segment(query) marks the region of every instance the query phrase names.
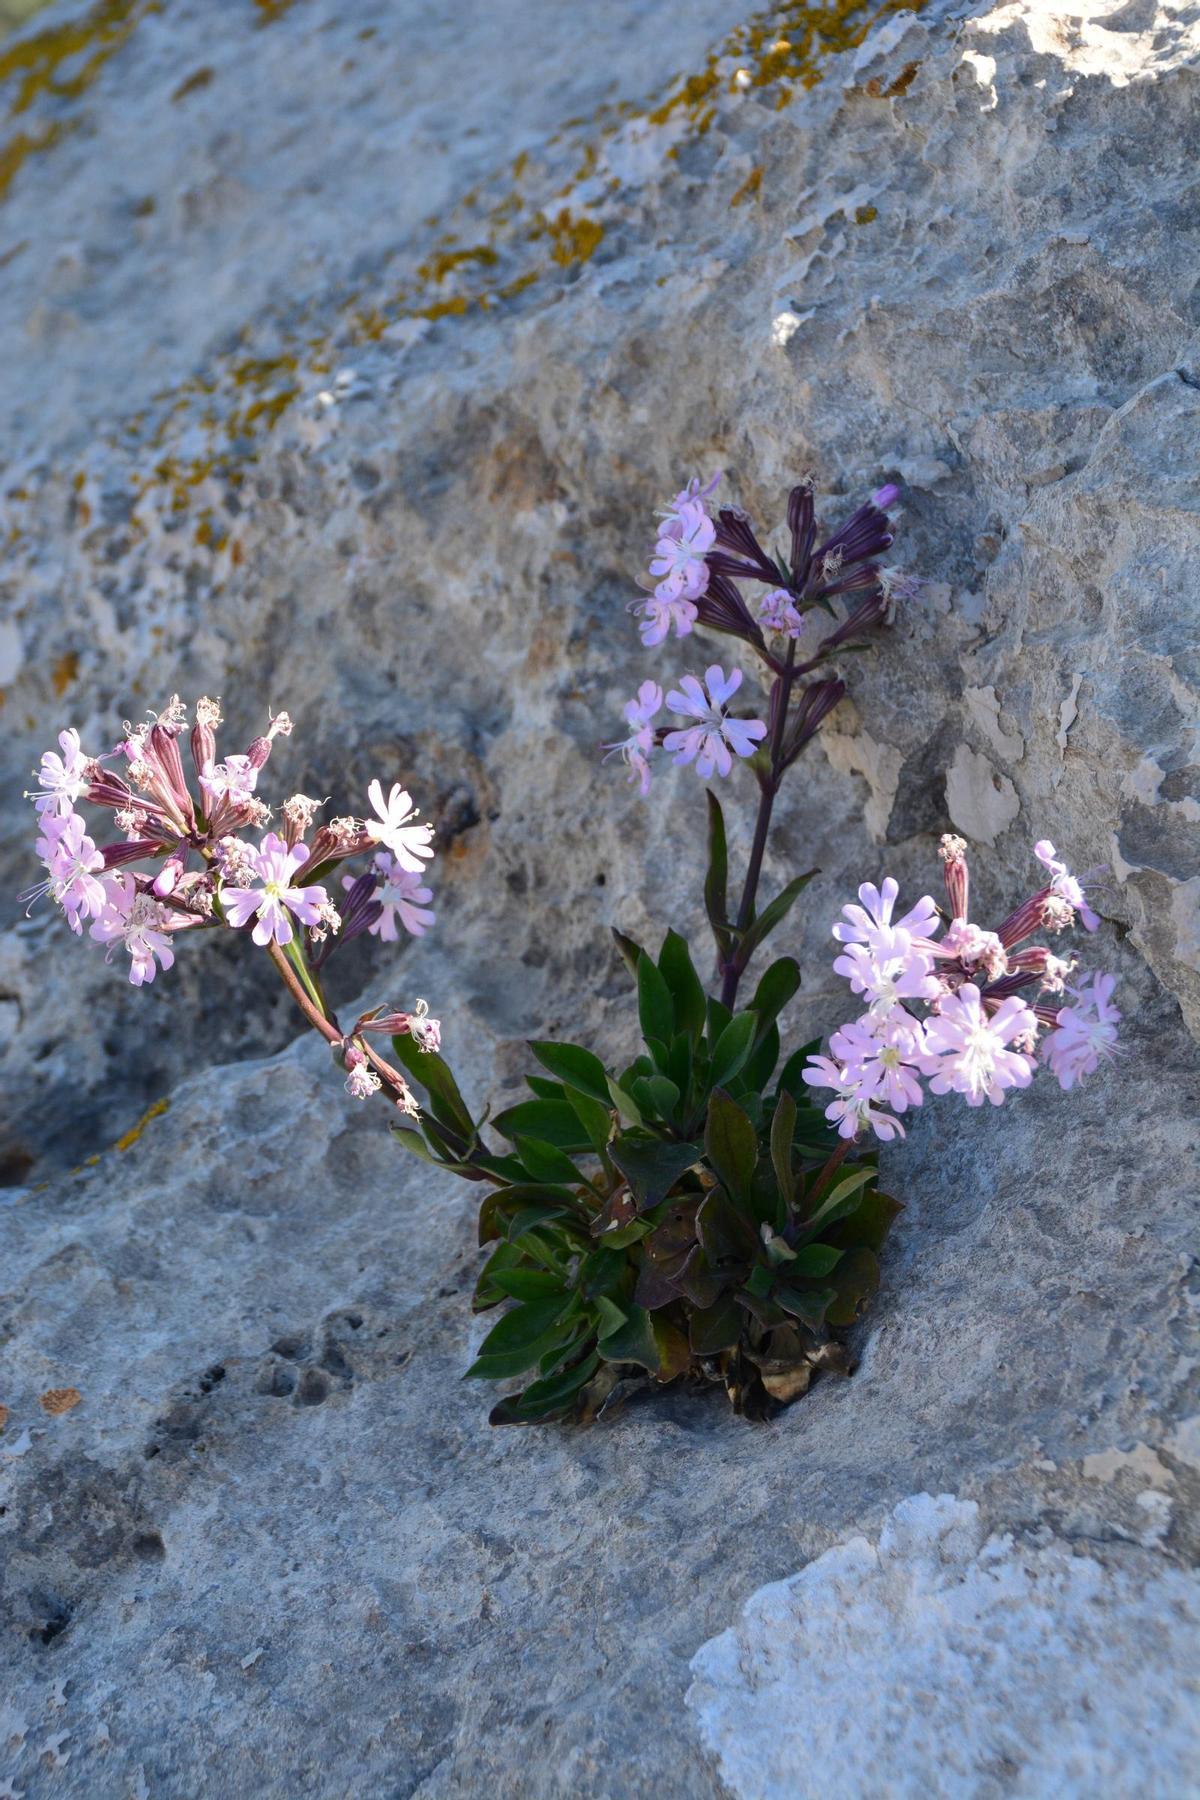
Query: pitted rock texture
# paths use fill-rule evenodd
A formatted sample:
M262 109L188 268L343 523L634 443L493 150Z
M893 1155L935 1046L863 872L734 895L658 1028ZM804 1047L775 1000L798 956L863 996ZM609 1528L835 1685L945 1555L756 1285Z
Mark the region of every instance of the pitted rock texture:
M703 799L690 771L663 779L646 806L596 756L639 680L704 666L696 641L647 656L624 613L656 506L688 473L730 469L729 490L767 523L807 467L831 519L886 477L905 487L898 560L928 580L878 649L848 665L848 698L784 799L766 881L821 866L785 942L805 972L795 1040L841 1021L827 927L852 886L887 869L915 896L935 883L937 834L952 825L974 840L979 919L995 919L1031 887L1033 839L1050 835L1075 868L1109 865L1094 958L1118 972L1128 1054L1076 1096L1042 1084L986 1117L930 1106L884 1169L906 1204L849 1386L826 1382L768 1429L745 1426L711 1397L671 1393L592 1432L489 1433L486 1395L457 1381L472 1351L473 1194L399 1159L376 1112L344 1101L338 1074L240 944L201 943L143 994L41 911L0 939L4 1193L0 1208L2 1753L0 1776L26 1795L718 1794L721 1778L685 1696L691 1659L757 1589L882 1522L905 1495L949 1491L977 1503L985 1532L1049 1533L1122 1579L1195 1563L1196 1241L1200 891L1197 822L1197 26L1181 8L987 11L825 15L825 50L799 6L762 16L624 0L583 29L574 10L524 3L430 19L428 7L323 1L205 4L53 7L0 48L0 347L4 354L0 678L9 780L0 809L0 876L10 892L34 880L26 772L68 719L94 748L173 692L221 694L235 740L286 705L299 727L270 763L272 798L298 787L359 808L369 778L405 779L439 829L437 933L417 946L347 950L337 998L429 999L468 1092L499 1105L515 1096L533 1034L628 1048L630 998L605 927L701 934L696 888ZM71 1386L81 1404L53 1415L39 1397Z

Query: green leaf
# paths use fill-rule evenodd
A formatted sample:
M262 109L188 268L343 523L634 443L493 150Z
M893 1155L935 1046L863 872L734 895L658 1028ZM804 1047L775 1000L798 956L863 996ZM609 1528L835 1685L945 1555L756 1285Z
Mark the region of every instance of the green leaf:
M787 1208L791 1209L795 1198L795 1180L792 1165L792 1146L797 1112L796 1103L786 1090L779 1094L772 1123L770 1144L772 1164L781 1195Z
M692 1039L698 1039L703 1030L706 1016L705 993L692 961L686 941L673 930L669 930L660 953L659 968L672 998L675 1032L688 1034Z
M547 1141L517 1133L513 1140L525 1169L534 1182L564 1183L571 1185L582 1181L574 1164L564 1151Z
M599 1338L620 1330L627 1322L628 1314L607 1296L596 1296L594 1303L594 1309L599 1321Z
M620 1325L598 1338L597 1347L601 1356L609 1362L633 1361L639 1364L656 1373L660 1365L659 1352L649 1315L643 1307L633 1306Z
M761 1042L771 1025L801 986L800 968L792 957L783 957L772 963L762 975L749 1008L759 1017L757 1041Z
M863 1246L878 1254L894 1221L904 1209L902 1203L873 1187L863 1193L854 1209L828 1230L826 1235L844 1248Z
M481 1353L474 1363L465 1371L464 1378L502 1380L518 1375L540 1363L542 1359L570 1342L574 1328L572 1322L562 1321L549 1329L541 1338L515 1349L485 1355Z
M663 975L649 956L643 954L638 964L638 1000L641 1029L644 1039L660 1039L664 1044L670 1041L675 1027L675 1015L671 992Z
M833 1288L805 1291L794 1289L782 1282L775 1285L773 1297L781 1307L815 1331L820 1329L825 1320L827 1309L837 1296Z
M603 1158L613 1124L611 1106L589 1098L571 1090L568 1096L570 1104L578 1117L594 1151Z
M583 1359L549 1377L533 1382L517 1395L508 1397L498 1402L489 1415L489 1422L495 1425L512 1424L528 1424L564 1416L571 1412L579 1393L595 1372L599 1362L599 1356L593 1351Z
M521 1301L536 1301L557 1293L567 1297L562 1278L549 1271L520 1268L501 1269L493 1270L490 1283L506 1296Z
M523 1251L518 1247L502 1241L489 1258L477 1280L472 1302L473 1310L477 1312L489 1309L508 1297L507 1290L494 1286L494 1277L501 1272L511 1271L523 1263Z
M679 1087L663 1074L638 1079L633 1085L636 1099L643 1113L668 1122L674 1115L681 1097Z
M706 1196L696 1215L696 1226L708 1261L716 1275L725 1280L740 1280L757 1255L759 1240L754 1228L738 1211L722 1189L716 1187Z
M626 1124L640 1126L644 1124L643 1116L632 1095L613 1078L609 1076L608 1081L609 1093L614 1106Z
M815 1212L803 1221L806 1230L811 1230L819 1224L827 1225L853 1211L857 1202L855 1198L861 1188L876 1177L876 1171L872 1166L856 1171L840 1181L822 1201Z
M726 1296L710 1307L693 1311L689 1320L689 1339L692 1352L699 1356L715 1355L722 1351L733 1348L739 1341L742 1323L742 1311L731 1297Z
M568 1098L568 1091L560 1081L549 1080L542 1076L527 1073L525 1082L535 1097L562 1100Z
M709 1078L713 1087L726 1086L741 1069L749 1057L757 1026L757 1019L751 1011L736 1014L720 1034L713 1050Z
M568 1087L592 1099L608 1104L607 1074L598 1057L582 1047L545 1041L530 1041L530 1048L537 1059L548 1071Z
M610 1158L627 1182L642 1212L660 1203L683 1175L701 1159L702 1151L699 1145L624 1133L614 1138L609 1147Z
M428 1093L430 1108L436 1116L470 1141L476 1137L476 1126L447 1063L437 1052L420 1050L410 1033L392 1039L394 1053L401 1066Z
M573 1325L564 1316L572 1301L561 1289L557 1294L516 1305L502 1317L485 1338L476 1361L467 1372L468 1376L502 1378L532 1366L551 1350L571 1336Z
M639 961L645 953L636 942L614 927L611 928L613 939L626 967L633 978L637 979Z
M779 1056L780 1042L778 1027L772 1021L736 1078L740 1087L758 1096L762 1094L770 1080Z
M747 1198L752 1187L758 1151L757 1133L748 1115L723 1089L716 1088L710 1098L705 1135L705 1147L708 1159L731 1193L740 1198Z
M728 858L726 832L721 805L712 789L707 787L706 795L708 806L708 862L704 890L706 913L720 952L723 956L729 944L730 930L728 916Z
M745 1283L746 1291L760 1299L765 1299L770 1295L775 1282L775 1271L763 1264L759 1264L751 1269Z
M586 1152L591 1146L575 1108L565 1100L538 1099L519 1103L499 1114L494 1121L496 1129L513 1142L517 1135L536 1137L561 1149L572 1152Z
M878 1289L880 1274L878 1259L872 1251L864 1247L858 1247L846 1253L834 1278L836 1295L828 1310L828 1323L844 1326L853 1323L866 1299Z
M822 1243L815 1243L800 1249L792 1261L788 1272L791 1277L819 1278L829 1274L843 1257L842 1249Z
M391 1128L393 1138L404 1148L428 1163L441 1166L442 1159L433 1152L427 1144L419 1129L412 1127L401 1127L394 1124Z
M567 1189L557 1185L521 1183L494 1190L486 1195L480 1206L478 1218L479 1244L483 1245L506 1235L513 1218L529 1207L541 1207L558 1214L577 1213L580 1206L575 1196Z
M767 937L785 918L799 895L819 871L811 870L804 875L794 878L763 910L740 938L737 950L738 963L741 968L747 967L754 953Z
M717 998L711 995L706 1002L706 1030L709 1044L714 1045L732 1020L732 1012Z

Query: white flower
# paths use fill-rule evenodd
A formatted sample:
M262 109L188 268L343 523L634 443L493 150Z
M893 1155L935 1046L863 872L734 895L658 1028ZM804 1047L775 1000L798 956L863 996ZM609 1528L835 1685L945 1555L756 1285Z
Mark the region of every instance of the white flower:
M394 784L385 800L380 781L375 778L368 788L368 798L380 821L368 820L367 825L376 841L390 850L401 868L416 874L422 873L422 863L433 856L432 825L416 823L417 815L411 797L399 784Z

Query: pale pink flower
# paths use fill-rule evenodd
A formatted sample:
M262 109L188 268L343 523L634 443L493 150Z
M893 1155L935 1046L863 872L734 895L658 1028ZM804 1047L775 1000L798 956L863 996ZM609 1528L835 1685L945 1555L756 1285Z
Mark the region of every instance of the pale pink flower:
M902 917L893 923L893 911L899 893L898 882L887 876L878 890L872 883L863 883L858 890L860 905L848 903L841 908L847 923L835 922L831 933L839 942L871 945L881 933L893 929L904 930L914 938L930 936L937 926L937 908L931 896L925 895Z
M410 795L398 784L393 784L386 799L379 780L374 779L368 789L368 798L380 821L367 821L368 828L374 835L375 841L390 850L400 866L412 873L421 874L423 861L433 857L432 825L416 823L418 817Z
M715 541L715 526L699 500L684 499L661 527L654 554L649 566L656 583L655 594L662 600L686 599L694 602L708 587L709 571L704 557Z
M910 933L905 929L884 926L876 929L870 944L851 942L833 964L834 971L848 979L853 992L863 996L873 1014L886 1015L901 1001L907 999L932 1000L939 992L939 983L932 973L933 961L927 953L916 947Z
M921 1106L924 1097L918 1076L924 1049L924 1028L904 1009L898 1006L885 1019L868 1014L856 1022L845 1024L830 1040L831 1053L858 1085L862 1099L879 1099L896 1112L903 1112L910 1105Z
M368 928L369 933L386 942L396 941L399 935L396 919L407 933L419 937L435 922L435 915L428 904L433 899L432 890L424 885L421 875L405 869L387 852L380 852L374 859L374 868L382 880L370 898L382 906L383 912ZM357 877L343 876L343 888L355 887Z
M322 885L292 886L292 877L308 858L307 848L302 844L289 848L285 840L274 833L267 833L258 849L248 851L248 862L262 885L222 887L221 898L226 917L234 927L243 928L252 917L257 919L252 935L254 943L264 947L272 941L284 947L294 936L292 916L305 925L317 925L328 896Z
M72 931L78 935L82 934L82 919L98 917L108 897L107 884L99 877L104 868L104 858L86 832L85 820L74 812L64 817L42 814L43 836L37 840L36 850L49 872L48 890L64 909Z
M1007 1048L1015 1039L1031 1042L1038 1026L1034 1015L1022 999L1010 995L991 1016L983 1006L978 987L968 982L942 1001L939 1013L926 1022L923 1067L934 1093L958 1092L972 1108L980 1105L985 1098L998 1107L1008 1089L1028 1087L1036 1067L1032 1056Z
M61 755L53 751L43 753L37 773L38 785L45 791L31 797L39 814L51 813L65 818L73 812L75 801L85 794L90 782L87 771L90 760L81 750L78 731L68 727L58 737Z
M605 746L606 757L619 753L630 770L629 780L638 782L643 797L649 792L651 777L649 758L655 746L654 719L662 708L663 694L661 687L651 679L641 683L637 696L626 703L622 711L632 730L627 738Z
M643 647L652 648L665 641L673 625L680 639L690 634L697 617L697 607L689 598L663 598L657 594L652 594L630 604L629 610L640 619L639 630Z
M131 957L129 981L136 987L153 982L158 964L166 971L173 966L174 956L166 930L168 915L165 909L149 895L139 893L132 876L126 875L109 883L107 901L98 918L89 929L91 937L110 946L105 959L110 961L116 942L121 941Z
M790 595L783 588L774 588L765 593L758 602L758 620L765 630L785 635L794 641L799 639L806 627L806 618L796 607Z
M811 1058L801 1076L808 1085L833 1089L836 1097L825 1110L825 1118L837 1127L838 1135L845 1139L853 1139L865 1127L872 1129L879 1138L885 1141L905 1136L904 1128L897 1119L871 1104L870 1098L864 1093L862 1083L824 1055Z
M679 689L667 693L667 705L672 711L699 721L694 725L667 733L663 743L677 765L694 762L701 777L708 780L715 772L727 777L732 767L732 755L747 757L753 755L758 742L766 735L767 726L761 721L729 718L724 709L743 681L742 671L734 668L727 678L719 665L712 665L705 672L704 688L692 674L682 678Z
M235 806L245 803L254 795L260 768L246 755L228 755L221 763L209 762L199 778L201 788L211 808L223 800Z
M350 1043L345 1046L344 1059L347 1076L344 1084L346 1093L357 1099L367 1099L380 1090L383 1082L371 1066L365 1054L357 1045Z
M1056 1025L1042 1045L1041 1055L1064 1090L1070 1090L1075 1084L1096 1071L1102 1061L1115 1057L1121 1011L1111 1004L1116 979L1107 973L1098 973L1071 990L1075 1002L1058 1011Z
M439 1020L429 1016L428 1003L423 999L418 999L411 1014L401 1015L402 1021L396 1035L402 1035L406 1025L409 1034L422 1052L435 1053L441 1049L441 1026Z
M1084 927L1090 932L1096 931L1100 924L1100 919L1087 903L1083 885L1058 857L1053 843L1048 840L1041 840L1034 845L1034 854L1046 867L1051 876L1050 886L1052 893L1068 906L1078 911Z
M706 503L723 479L723 472L719 471L703 485L698 477L690 478L684 488L679 491L670 507L662 510L659 515L664 522L681 521L684 507L699 507L707 513Z

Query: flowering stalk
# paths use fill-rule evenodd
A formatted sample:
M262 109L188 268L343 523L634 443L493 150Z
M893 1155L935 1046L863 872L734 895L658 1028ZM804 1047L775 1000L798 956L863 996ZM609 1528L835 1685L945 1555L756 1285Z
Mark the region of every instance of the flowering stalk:
M703 779L730 774L734 757L751 758L760 793L748 865L734 919L714 919L723 1005L733 1008L742 978L761 937L753 935L758 891L775 802L784 775L846 691L840 676L804 681L864 632L884 622L894 599L912 597L920 584L872 560L894 542L886 510L899 496L894 485L883 486L838 529L818 544L813 484L805 480L793 488L786 503L789 540L786 554L772 555L761 545L744 511L723 507L712 520L707 504L722 479L719 474L703 486L693 479L664 514L648 579L649 597L632 603L647 648L704 627L740 639L771 675L767 723L732 717L725 704L742 681L742 670L710 669L707 697L692 676L667 695L667 706L703 718L702 727L657 733L652 724L663 704L661 687L647 681L624 710L633 733L607 749L622 755L644 796L650 789L654 749L675 750L675 762L694 762ZM756 584L767 591L747 600L738 583ZM822 637L822 620L834 622Z
M48 894L60 905L72 930L106 944L109 960L120 946L128 952L131 983L141 987L175 964L174 940L185 931L230 929L263 948L306 1020L333 1047L347 1071L346 1089L357 1098L380 1092L403 1113L414 1117L418 1107L405 1075L365 1040L366 1020L345 1035L324 995L322 972L335 948L367 930L394 941L397 920L416 936L434 922L422 873L433 852L432 829L420 822L407 793L396 784L386 796L377 780L367 792L375 817L334 819L306 841L320 807L304 795L294 795L279 808L281 829L251 838L272 816L257 787L277 736L291 735L291 720L281 712L245 752L217 760L218 701L198 700L188 743L199 792L190 792L178 743L186 728L186 710L175 695L161 715L136 726L126 723L117 746L100 757L87 757L72 726L59 734L59 749L42 756L33 801L41 830L36 846L48 875L22 898L30 903ZM420 1001L411 1013L387 1012L390 1032L435 1053L439 1039L437 1026ZM374 858L368 871L345 878L350 892L344 915L335 908L322 878L362 854ZM80 800L111 813L125 840L101 845L76 807Z

